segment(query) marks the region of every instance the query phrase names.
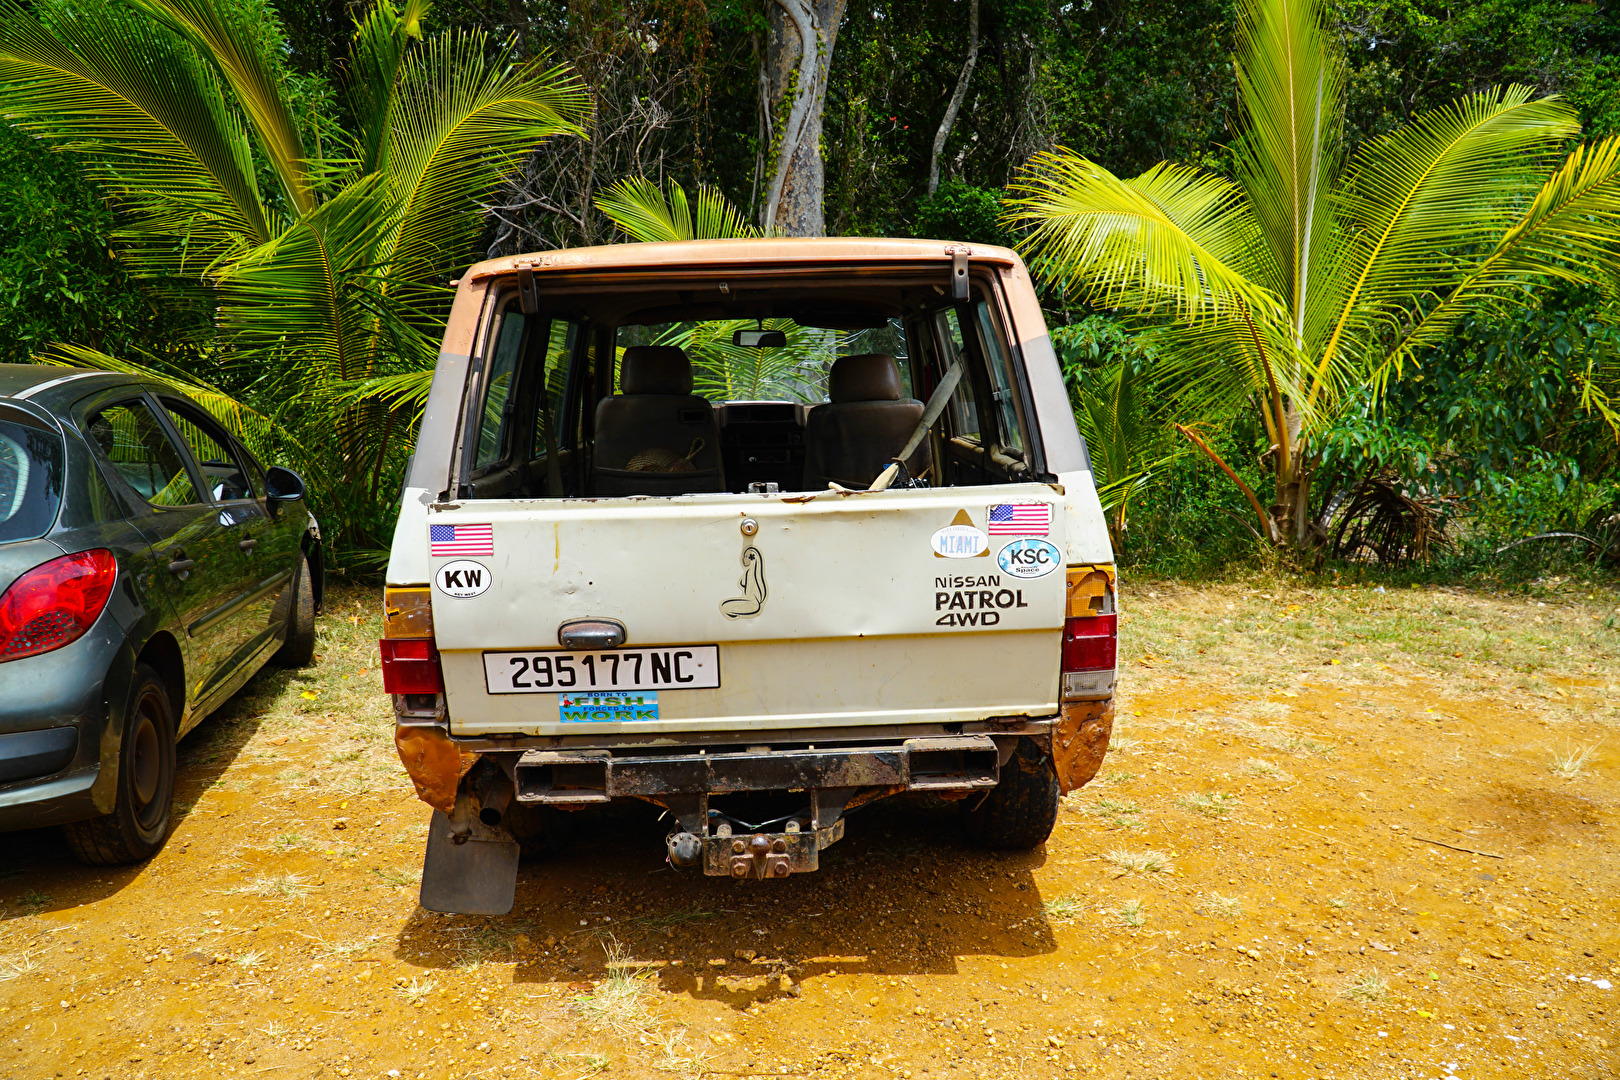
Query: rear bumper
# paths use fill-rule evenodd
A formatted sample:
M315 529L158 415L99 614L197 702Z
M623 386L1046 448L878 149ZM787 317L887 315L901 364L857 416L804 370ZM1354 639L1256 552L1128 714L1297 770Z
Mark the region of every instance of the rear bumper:
M994 787L998 780L999 748L991 736L944 736L908 739L895 744L819 749L781 749L764 747L732 752L616 755L609 751L525 751L509 762L518 803L565 804L605 802L615 798L721 794L755 791L802 791L814 789L882 788L894 791L966 792Z

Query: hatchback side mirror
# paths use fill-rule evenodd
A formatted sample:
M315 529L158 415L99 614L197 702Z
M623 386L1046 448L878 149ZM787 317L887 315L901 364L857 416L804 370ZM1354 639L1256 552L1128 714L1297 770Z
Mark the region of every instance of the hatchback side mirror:
M293 502L303 500L306 494L306 484L296 472L286 468L277 466L268 469L265 475L267 499L272 502Z

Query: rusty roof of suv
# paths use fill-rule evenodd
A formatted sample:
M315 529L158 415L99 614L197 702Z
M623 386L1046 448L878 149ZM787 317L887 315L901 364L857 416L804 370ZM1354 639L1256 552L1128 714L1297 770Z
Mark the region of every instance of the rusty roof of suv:
M525 269L539 271L668 267L672 269L732 265L785 265L828 262L929 263L946 260L958 252L970 254L971 258L1008 266L1020 265L1020 259L1010 248L934 240L849 237L826 238L765 238L617 244L515 255L476 264L467 271L466 279L473 280Z

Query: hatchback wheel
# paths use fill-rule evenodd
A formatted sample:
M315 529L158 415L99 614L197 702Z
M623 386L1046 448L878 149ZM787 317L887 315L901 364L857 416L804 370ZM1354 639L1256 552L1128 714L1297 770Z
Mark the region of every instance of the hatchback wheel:
M112 814L64 826L67 843L83 863L109 865L140 862L160 850L169 833L176 766L175 716L167 689L155 670L144 664L137 664L120 749L116 802Z

